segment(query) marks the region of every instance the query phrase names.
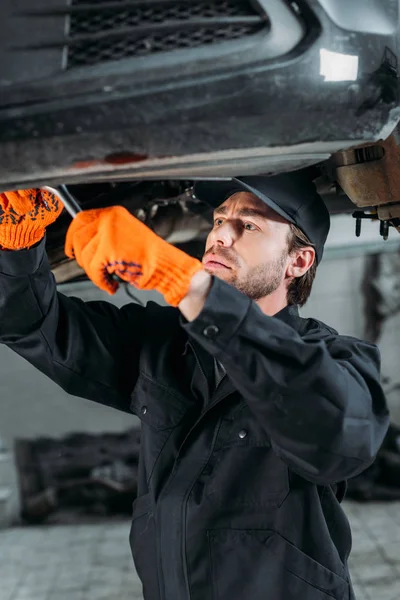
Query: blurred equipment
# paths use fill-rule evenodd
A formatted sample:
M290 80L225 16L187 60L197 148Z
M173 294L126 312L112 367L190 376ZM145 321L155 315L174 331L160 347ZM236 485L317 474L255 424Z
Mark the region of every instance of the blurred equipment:
M375 461L371 467L358 476L348 481L347 498L362 502L377 501L400 501L400 428L391 425Z
M25 523L66 523L89 522L131 515L132 504L137 492L137 477L140 441L140 429L133 429L121 434L74 434L61 439L42 438L35 440L17 440L15 444L15 453L20 482L21 502L21 517Z
M392 317L400 312L400 250L392 254L379 254L367 255L365 259L363 288L364 298L365 328L364 338L374 343L379 343L383 325L388 318Z

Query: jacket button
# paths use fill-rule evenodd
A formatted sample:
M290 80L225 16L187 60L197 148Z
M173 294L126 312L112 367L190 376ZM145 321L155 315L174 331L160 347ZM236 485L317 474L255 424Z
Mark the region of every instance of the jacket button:
M141 413L142 415L146 415L147 411L148 411L147 406L143 406L141 409Z
M209 338L212 339L216 337L219 333L219 329L218 327L214 325L209 325L211 326L207 326L203 331L204 336Z
M247 437L247 433L249 433L244 429L240 431L239 434L238 433L240 439L243 439Z

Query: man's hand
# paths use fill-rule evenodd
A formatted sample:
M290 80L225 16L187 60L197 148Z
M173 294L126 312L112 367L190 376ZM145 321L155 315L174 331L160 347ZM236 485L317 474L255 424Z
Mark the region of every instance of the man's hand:
M179 308L184 317L189 321L195 320L201 312L203 308L211 287L212 281L212 275L203 270L196 273L192 278L188 292L179 304Z
M115 206L104 209L97 209L80 212L71 223L67 233L65 251L70 258L75 257L78 263L97 286L111 294L115 293L120 285L111 278L115 275L139 289L146 290L154 289L163 294L166 301L173 306L178 306L190 289L193 275L203 269L201 262L193 258L166 242L122 207Z
M55 221L63 209L63 205L55 195L47 191L38 189L29 189L0 193L0 248L8 250L19 250L31 247L40 241L44 236L46 227Z

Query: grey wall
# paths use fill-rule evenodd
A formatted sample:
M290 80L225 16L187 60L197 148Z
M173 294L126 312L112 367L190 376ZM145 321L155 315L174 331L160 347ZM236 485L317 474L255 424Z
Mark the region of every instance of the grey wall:
M90 401L70 396L50 380L35 369L26 361L4 346L0 345L0 437L10 449L15 437L62 436L71 432L87 432L120 431L139 423L135 417ZM67 295L77 296L85 300L108 300L119 307L131 301L123 290L112 297L102 292L90 283L78 284L63 286L59 289ZM144 302L151 300L163 302L158 293L138 293L134 292Z
M305 307L301 310L301 314L319 319L338 330L341 334L352 335L358 337L363 337L364 326L363 307L363 300L360 290L363 274L363 256L355 256L348 258L342 258L335 260L324 260L318 268L311 296Z

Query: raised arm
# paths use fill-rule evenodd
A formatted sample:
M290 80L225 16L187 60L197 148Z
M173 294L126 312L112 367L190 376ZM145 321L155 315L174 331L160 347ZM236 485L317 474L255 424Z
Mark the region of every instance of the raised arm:
M356 475L371 464L378 451L388 427L389 420L385 399L380 383L380 358L378 349L373 345L355 339L339 336L329 331L313 328L301 335L291 326L278 318L266 316L255 303L227 284L200 272L194 277L190 291L180 305L181 310L189 322L184 327L191 336L222 363L231 379L263 426L277 454L296 471L310 481L323 484L330 484Z

